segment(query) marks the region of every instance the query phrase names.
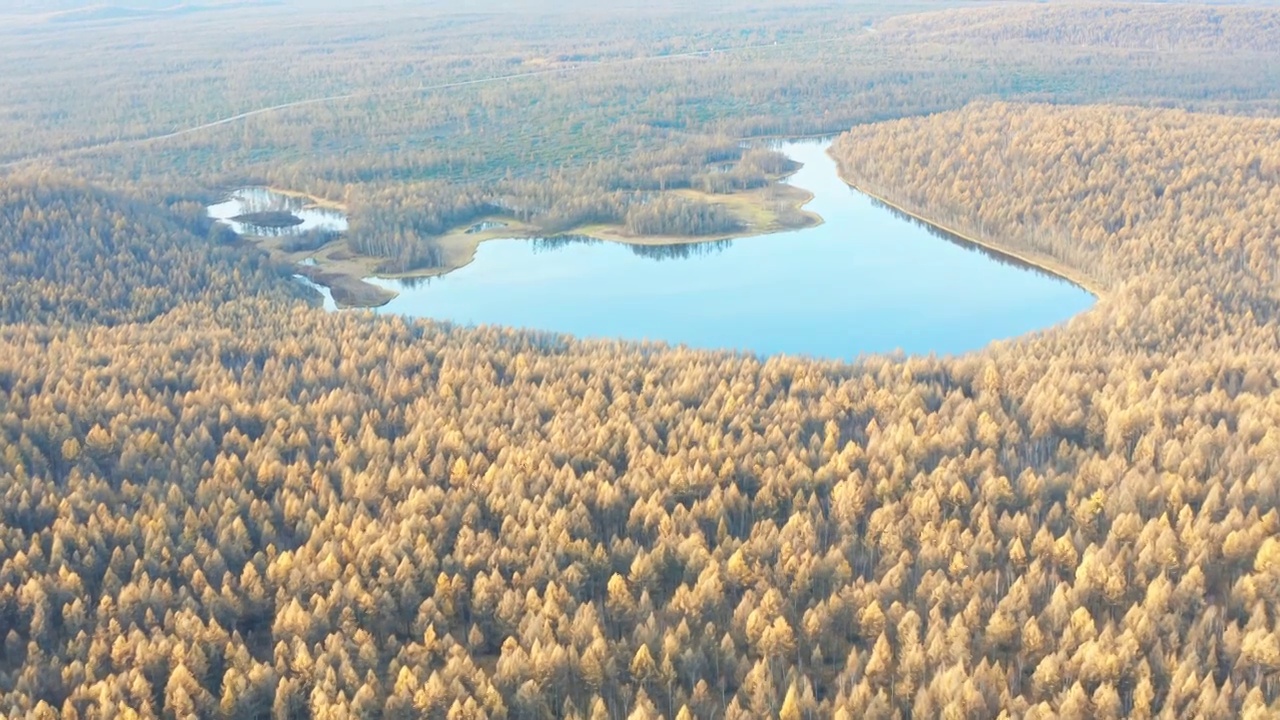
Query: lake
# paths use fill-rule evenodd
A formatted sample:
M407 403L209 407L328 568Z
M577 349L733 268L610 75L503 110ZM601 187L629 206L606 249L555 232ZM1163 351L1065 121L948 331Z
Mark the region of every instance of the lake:
M850 359L864 353L892 352L953 354L974 350L994 341L1053 326L1092 306L1094 296L1065 280L974 246L953 242L931 228L899 214L843 183L823 141L781 144L780 150L805 165L788 181L815 194L806 208L823 216L825 223L814 228L714 243L660 248L576 239L554 240L501 239L482 243L472 263L441 277L418 281L369 280L402 293L377 311L470 324L494 324L570 333L581 337L660 340L694 347Z

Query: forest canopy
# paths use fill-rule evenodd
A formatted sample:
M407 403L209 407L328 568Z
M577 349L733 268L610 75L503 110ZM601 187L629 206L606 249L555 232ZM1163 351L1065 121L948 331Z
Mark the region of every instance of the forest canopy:
M1280 110L1280 68L1274 60L1280 8L1002 3L998 8L956 7L946 2L821 4L751 0L729 14L671 2L615 7L495 2L459 14L438 3L358 7L317 1L231 7L114 22L0 26L0 93L11 100L0 128L0 165L58 164L72 175L146 196L214 199L218 191L254 183L289 189L348 205L354 211L349 250L385 259L398 269L439 262L441 236L490 214L512 212L547 235L605 221L626 230L628 212L649 202L646 193L685 187L719 194L757 185L776 172L740 157L740 139L841 133L856 124L957 109L975 98L1079 103L1115 102L1256 115ZM693 221L718 209L706 206L682 222L672 214L659 224L688 235L730 224ZM724 164L735 165L738 178L726 187Z
M1280 680L1275 611L1280 577L1276 318L1268 269L1248 265L1250 242L1216 255L1191 242L1219 222L1228 237L1259 219L1247 205L1177 216L1171 242L1160 198L1148 191L1127 233L1071 256L1109 283L1097 308L1062 328L959 358L870 358L853 365L682 350L311 310L268 291L280 281L253 274L259 295L230 300L191 296L150 321L107 326L91 301L59 311L69 324L46 326L38 311L0 328L0 432L3 438L0 624L7 629L0 685L9 716L245 716L660 717L993 716L1002 710L1029 717L1265 716L1276 709ZM1065 188L1128 155L1154 168L1177 152L1184 165L1150 177L1188 177L1245 196L1272 171L1264 155L1249 175L1254 142L1269 125L1176 112L981 104L955 114L855 130L839 143L851 152L868 140L911 163L910 148L929 142L943 158L981 152L988 137L1009 140L964 181L985 197L1015 177L1030 187L1041 180L1019 149L1061 144L1063 128L1078 127L1052 167ZM1065 226L1085 236L1111 219L1103 212L1076 218L1045 207L1006 226L1023 237ZM1159 129L1073 162L1073 149L1127 124ZM1084 207L1150 187L1146 174L1079 191ZM956 186L931 175L897 193L942 201ZM210 265L234 276L232 255L214 254ZM1152 263L1148 243L1161 241L1170 262ZM97 260L107 251L83 238L76 243ZM11 269L15 280L40 273L31 263Z
M604 99L563 78L455 96L442 137L461 137L456 151L424 143L399 125L355 124L359 103L322 105L156 144L75 149L192 118L220 118L229 102L218 92L172 107L159 100L184 86L157 83L136 106L90 105L121 122L96 125L52 83L0 131L7 158L41 152L0 179L0 716L30 718L1034 718L1275 717L1280 711L1280 219L1280 167L1264 67L1240 78L1227 107L1163 108L1183 66L1135 62L1109 89L1145 87L1149 107L1069 103L1097 93L1004 87L1015 96L1049 91L1060 104L993 101L992 77L957 46L919 68L857 81L838 67L784 92L804 71L843 55L725 60L633 73L618 93L643 92L654 118L684 106L706 113L678 131L654 122L593 136L613 110L570 115L564 97ZM851 364L607 341L320 309L263 256L207 223L192 178L284 178L369 211L352 219L411 225L429 194L448 208L482 204L493 187L576 211L574 191L715 155L737 133L828 129L843 122L833 152L850 183L1007 250L1045 258L1100 287L1097 306L1061 326L957 357L871 356ZM495 172L506 160L466 154L469 133L499 135L506 102L527 105L539 90L566 125L505 146L530 174ZM325 60L284 66L252 102L284 102L303 68L316 69L310 84L341 93L367 46L350 25ZM673 14L644 37L568 47L498 27L559 54L629 55L670 35L671 50L698 45ZM740 109L753 96L812 109L759 122ZM35 106L67 111L23 146L17 139ZM713 226L724 218L637 203L626 218L644 226L657 209ZM788 29L780 11L752 10L728 21ZM275 57L249 32L238 72ZM462 15L447 21L470 31L438 40L456 49L484 34ZM1226 49L1222 66L1199 71L1206 82L1255 56ZM616 155L548 138L615 143ZM316 129L304 154L289 123ZM935 51L868 40L921 59ZM37 51L33 34L0 62ZM48 79L73 60L46 57ZM19 88L30 77L0 74L0 83ZM1041 21L1010 11L1009 25ZM812 7L791 21L815 26Z

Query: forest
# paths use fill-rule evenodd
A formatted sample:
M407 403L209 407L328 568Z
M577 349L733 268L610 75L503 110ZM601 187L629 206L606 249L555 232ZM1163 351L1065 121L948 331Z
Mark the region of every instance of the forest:
M910 212L1063 269L1099 288L1097 305L1063 325L959 356L869 356L852 363L620 342L321 309L284 267L205 218L202 202L215 183L277 168L301 187L350 204L354 241L357 222L411 223L425 188L461 206L492 201L463 171L350 185L332 180L342 154L299 155L271 140L230 124L215 130L245 144L222 161L200 153L195 133L158 152L128 145L72 152L93 122L77 112L19 142L3 128L7 157L43 152L0 173L0 694L0 716L16 718L928 718L1271 718L1280 715L1280 136L1262 62L1280 44L1251 46L1236 35L1276 27L1251 19L1214 49L1210 30L1170 29L1157 41L1221 50L1224 62L1199 77L1241 68L1231 100L1171 99L1180 70L1151 66L1117 82L1147 87L1143 102L1072 94L1003 98L938 77L904 84L851 119L837 97L830 115L760 117L758 128L794 132L805 123L844 123L833 150L846 180ZM622 168L680 164L620 147L571 162L530 160L495 183L576 208L557 188ZM1095 6L1038 13L960 9L1001 52L1046 42L1039 24L1091 17ZM1170 6L1120 17L1079 55L1116 63L1155 22L1259 10ZM949 23L929 13L884 21L908 52L960 60L937 34ZM665 230L668 215L717 227L715 212L663 204L635 185L639 199L623 217L640 231ZM725 93L764 80L690 63L687 77L631 78L691 94L718 73ZM688 134L733 139L733 119L707 104ZM744 11L735 23L812 22L818 9ZM18 118L27 99L51 114L56 98L18 94L8 110ZM43 21L27 20L12 37L47 39ZM634 51L617 28L598 53ZM0 65L37 49L34 39L0 55ZM924 113L928 88L946 86L950 95ZM672 133L672 148L710 147ZM650 11L679 27L680 10ZM47 57L48 73L73 60Z
M787 172L760 143L771 137L837 134L856 124L956 109L973 99L1124 103L1254 115L1280 111L1280 72L1271 49L1280 44L1280 10L1264 7L1158 5L1135 14L1096 4L982 9L944 3L843 3L838 11L810 0L742 0L738 13L710 13L672 1L605 10L580 1L493 10L496 0L481 1L470 15L458 15L439 3L390 2L379 10L311 0L297 7L268 5L117 22L1 24L0 91L11 99L0 133L0 166L54 166L67 174L164 202L177 197L215 199L220 190L258 184L298 191L348 205L353 220L345 250L383 260L391 270L430 267L451 255L441 236L489 215L515 215L536 234L551 235L605 223L626 235L633 206L646 215L655 193L690 188L707 193L691 210L662 217L663 234L725 236L743 217L708 223L699 219L726 214L714 197L754 187Z

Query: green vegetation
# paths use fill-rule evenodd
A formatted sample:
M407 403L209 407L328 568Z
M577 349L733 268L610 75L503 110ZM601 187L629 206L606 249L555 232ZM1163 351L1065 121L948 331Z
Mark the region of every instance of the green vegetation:
M648 193L635 205L611 207L609 198L595 204L606 209L599 215L574 215L571 220L521 219L508 215L482 216L479 222L446 230L408 256L396 255L387 235L365 231L361 225L375 210L362 211L355 235L313 230L296 235L249 237L254 246L265 251L274 263L294 267L296 272L330 289L339 308L381 307L395 297L393 292L364 281L374 275L404 279L437 277L471 263L481 242L498 238L522 237L537 240L582 236L639 247L664 248L705 245L729 239L809 227L822 219L801 207L812 198L809 192L780 182L780 177L761 178L762 186L720 194L687 188ZM307 200L347 212L347 207L308 196Z
M651 204L653 193L690 188L717 196L757 186L785 172L771 153L742 149L738 139L840 133L855 124L957 108L975 98L1172 104L1196 110L1262 113L1277 109L1278 72L1270 46L1275 11L1170 6L1130 20L1128 35L1115 28L1096 38L1080 29L1061 32L1051 44L1046 29L1099 27L1098 7L1005 7L1003 14L971 9L902 16L939 5L895 6L892 10L868 2L838 9L803 2L743 2L735 13L654 4L609 12L573 3L555 10L542 6L489 8L484 2L458 16L448 7L393 2L378 9L348 9L336 4L248 7L115 23L1 30L8 51L0 58L0 92L15 100L0 133L0 163L54 165L75 176L158 199L205 196L212 188L254 184L288 188L348 205L353 251L387 260L388 270L406 271L439 265L440 236L497 213L535 226L541 235L570 231L598 223L625 226L632 208ZM685 223L666 216L657 225L663 234L694 235L708 225L691 220L720 212L710 205L685 214ZM983 32L972 35L937 29L965 24L948 13L969 12ZM1108 14L1108 28L1126 27L1123 13Z
M1215 10L1144 6L1078 43L1076 30L1045 38L1045 27L1090 27L1098 9L984 9L863 24L874 13L790 4L702 16L671 8L537 15L446 14L395 6L365 15L321 3L293 24L288 63L274 24L289 8L223 9L63 28L32 17L6 25L0 71L8 99L0 152L19 161L0 183L0 716L28 718L990 718L1270 718L1280 714L1280 175L1277 143L1271 11ZM829 129L950 108L947 112L852 127L834 149L848 180L1002 249L1057 264L1105 289L1096 307L1063 326L960 357L870 357L848 364L672 348L316 310L269 252L226 240L202 212L211 188L253 183L302 189L351 208L348 247L321 250L332 262L407 261L448 250L473 217L568 228L590 221L722 225L696 194L724 195L711 175L755 162L744 183L785 170L732 137ZM254 108L345 92L356 97L281 110L163 140L129 142ZM426 94L399 92L416 84L564 66L564 72ZM632 65L617 60L738 44L754 50ZM1107 97L1182 108L1066 104ZM967 19L981 32L954 39L944 27ZM1051 94L1057 104L991 101Z
M303 224L303 220L289 211L262 211L242 214L231 218L235 221L255 226L271 228L288 228Z

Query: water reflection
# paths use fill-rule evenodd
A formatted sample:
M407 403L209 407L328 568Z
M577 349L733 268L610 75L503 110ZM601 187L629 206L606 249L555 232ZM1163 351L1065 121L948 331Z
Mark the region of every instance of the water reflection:
M323 308L329 311L336 311L337 307L336 303L329 288L318 284L314 282L306 276L299 274L293 274L293 279L303 285L320 294Z
M563 235L547 238L534 238L530 240L534 253L554 252L570 246L579 245L587 246L598 245L605 241L593 237L576 235Z
M624 248L634 255L651 261L682 260L713 255L727 250L732 246L733 240L708 241L695 243L652 245L606 241L588 236L574 235L564 235L546 238L535 238L527 240L499 240L490 242L517 242L527 244L533 254L555 253L569 248L595 246L607 244L616 248ZM380 278L375 281L381 285L401 291L409 291L427 288L435 282L443 280L445 276L426 276L420 277ZM486 244L482 244L479 252L483 252Z
M627 244L628 249L637 256L658 261L667 260L683 260L712 255L723 252L732 245L733 240L720 240L692 243L655 245Z
M732 245L732 240L709 241L669 244L615 243L611 243L625 248L635 255L644 258L657 261L695 258L723 252ZM607 241L587 236L573 235L563 235L547 238L537 238L530 241L535 253L553 252L574 245L598 245Z
M383 283L388 283L401 290L412 290L425 287L438 278L435 276L429 276L425 277L411 277L399 278L392 280L384 280Z
M570 333L578 336L652 340L705 348L740 350L761 354L786 353L845 359L872 352L955 353L978 349L989 342L1052 326L1093 305L1093 297L1073 284L900 214L843 184L823 142L782 144L781 151L804 165L789 182L814 194L806 208L823 217L826 223L801 230L738 240L680 245L626 245L587 238L499 239L481 243L472 263L443 276L415 281L370 280L401 294L378 311L467 324L489 324Z
M286 194L261 187L248 187L235 190L222 202L208 207L208 216L227 224L236 234L261 237L295 237L303 239L297 246L298 250L322 246L349 228L346 215L335 209L319 207L305 198ZM280 224L256 224L243 217L266 213L280 214ZM291 216L297 220L285 221L285 216Z
M924 221L876 198L867 196L872 206L882 209L897 218L923 229L931 235L966 249L976 252L997 263L1038 274L1043 277L1062 282L1070 282L1036 265L1025 261L1017 257L1000 252ZM851 188L852 192L862 195L859 191Z
M467 234L477 234L489 231L508 227L507 223L499 221L482 221L472 225L464 232Z

